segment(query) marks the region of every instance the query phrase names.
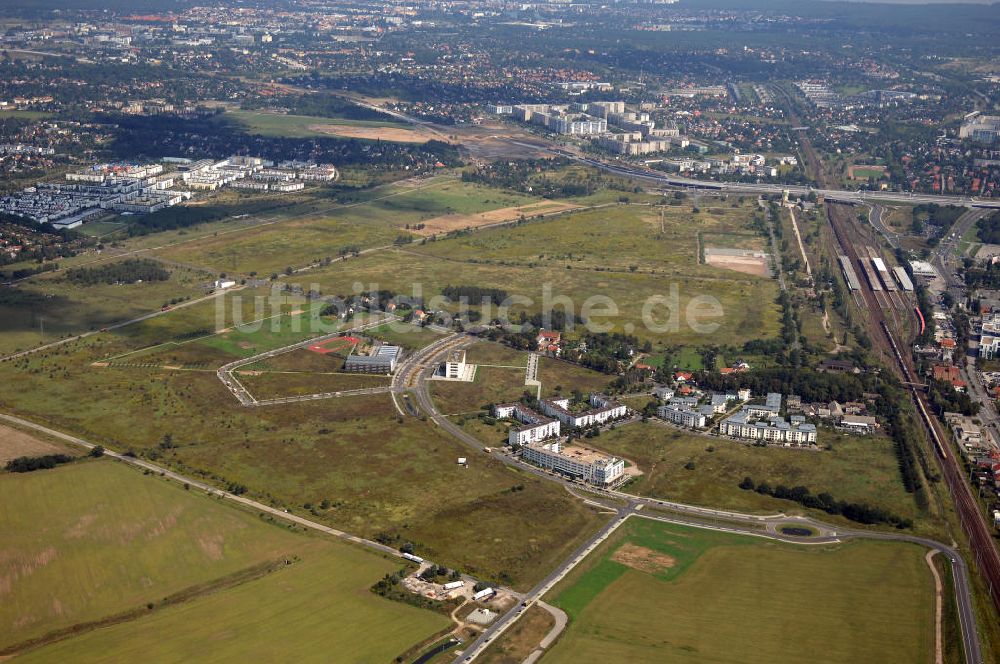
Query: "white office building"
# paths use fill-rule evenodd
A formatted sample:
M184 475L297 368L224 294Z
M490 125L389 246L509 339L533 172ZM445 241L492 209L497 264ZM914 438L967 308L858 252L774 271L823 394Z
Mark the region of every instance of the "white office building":
M466 368L466 350L452 350L449 354L444 366L444 373L446 378L453 379L460 379L465 376Z

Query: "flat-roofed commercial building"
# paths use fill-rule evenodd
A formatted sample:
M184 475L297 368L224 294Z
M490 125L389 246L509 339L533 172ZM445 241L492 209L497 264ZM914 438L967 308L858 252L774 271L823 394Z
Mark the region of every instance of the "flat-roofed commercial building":
M371 355L364 355L352 354L347 357L344 367L344 371L355 373L367 373L390 374L395 370L400 354L399 346L381 345Z

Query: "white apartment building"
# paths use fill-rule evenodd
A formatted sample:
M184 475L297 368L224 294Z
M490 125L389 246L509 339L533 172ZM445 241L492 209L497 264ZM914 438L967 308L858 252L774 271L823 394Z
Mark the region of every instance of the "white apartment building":
M687 403L678 403L673 401L657 408L657 413L659 417L675 424L689 428L704 428L706 424L706 416Z
M984 359L991 359L1000 356L1000 314L991 313L984 316L981 327L981 333L978 350L979 356Z
M743 407L743 411L749 413L751 417L766 418L775 417L779 415L782 403L782 395L779 393L767 393L764 404L748 404Z
M790 422L776 415L765 418L758 417L745 407L741 411L723 420L719 426L719 430L722 435L753 440L762 440L767 442L801 444L814 444L817 440L817 433L815 425L806 422L802 416L793 416Z
M538 442L527 444L522 451L522 459L540 467L571 476L602 487L612 486L624 479L624 460L581 447L575 446L563 447L558 441L546 442Z
M604 394L594 393L589 396L589 404L594 408L581 412L571 412L570 407L570 400L566 398L546 400L541 401L542 411L547 415L557 419L565 425L576 428L587 427L596 424L604 424L610 421L624 417L628 408Z
M494 415L501 419L513 419L521 422L523 426L510 428L508 435L508 443L512 446L522 446L550 438L559 436L560 430L560 421L542 415L520 403L509 403L494 406Z

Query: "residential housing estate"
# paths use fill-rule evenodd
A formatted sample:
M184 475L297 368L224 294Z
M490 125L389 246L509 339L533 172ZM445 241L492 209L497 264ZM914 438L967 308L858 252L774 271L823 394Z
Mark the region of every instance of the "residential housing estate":
M689 428L705 428L707 419L705 413L699 410L697 406L697 399L689 398L671 398L668 403L660 406L657 411L658 416L670 422Z
M627 415L627 408L604 394L591 394L588 403L591 409L575 412L569 399L542 400L540 404L543 414L519 402L496 405L493 410L495 416L502 419L511 419L521 423L508 431L508 442L513 447L521 450L522 459L540 467L552 470L602 486L614 485L624 477L624 460L575 445L564 445L557 440L560 435L562 424L575 428L601 425Z
M494 407L494 415L501 419L512 419L520 422L523 426L511 428L508 434L508 441L511 446L517 446L558 436L560 432L560 424L559 420L544 416L523 404L515 402L507 404L501 404Z
M780 416L781 402L782 398L780 393L768 393L764 404L747 404L738 412L722 420L719 426L719 434L739 438L763 441L769 443L804 444L814 444L817 440L817 430L815 425L805 421L805 416L791 416L788 421Z
M574 412L570 410L571 404L568 398L545 400L541 401L541 410L547 415L555 418L567 426L578 428L604 424L612 420L624 417L627 411L626 407L607 396L599 393L594 393L589 396L589 404L594 408L580 412Z

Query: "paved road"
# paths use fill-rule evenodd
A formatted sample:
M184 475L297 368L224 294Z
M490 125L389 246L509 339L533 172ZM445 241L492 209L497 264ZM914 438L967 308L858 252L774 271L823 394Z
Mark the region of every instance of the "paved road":
M883 204L877 204L872 205L869 211L869 222L878 233L883 236L894 250L899 248L899 237L885 222L885 218L889 211Z
M784 191L803 196L814 193L830 201L852 204L875 203L901 203L910 204L931 203L969 207L1000 209L1000 200L992 199L981 200L975 197L920 194L903 192L827 189L796 185L735 183L721 182L668 175L660 172L638 168L632 165L610 163L561 149L555 148L549 151L608 172L625 177L639 178L668 186L715 190L728 193L767 194L780 194Z

